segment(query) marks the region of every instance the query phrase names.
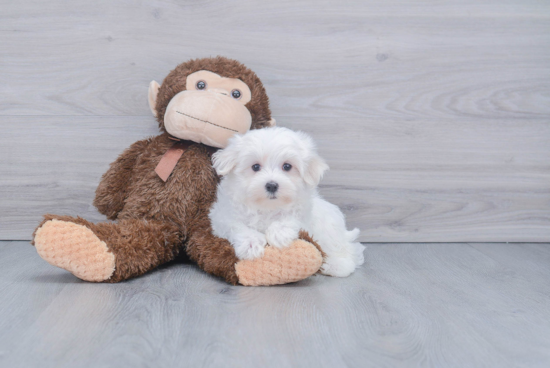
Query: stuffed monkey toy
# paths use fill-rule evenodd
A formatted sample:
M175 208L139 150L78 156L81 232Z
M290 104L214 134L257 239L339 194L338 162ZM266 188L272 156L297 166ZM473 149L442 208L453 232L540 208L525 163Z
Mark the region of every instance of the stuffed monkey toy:
M211 154L218 148L224 148L231 135L274 125L264 87L255 73L237 61L221 57L190 60L181 64L169 73L161 85L154 81L149 86L149 105L159 124L161 135L136 142L123 152L103 176L97 189L94 204L112 222L92 223L78 217L46 215L33 234L33 244L42 258L51 264L69 271L82 280L97 282L118 282L141 275L180 256L187 256L206 272L224 279L230 284L257 285L273 285L297 281L308 277L318 271L322 263L322 253L319 247L304 231L290 247L283 250L268 246L262 258L251 260L239 260L229 242L212 234L208 213L211 205L215 201L216 189L219 179L211 163Z

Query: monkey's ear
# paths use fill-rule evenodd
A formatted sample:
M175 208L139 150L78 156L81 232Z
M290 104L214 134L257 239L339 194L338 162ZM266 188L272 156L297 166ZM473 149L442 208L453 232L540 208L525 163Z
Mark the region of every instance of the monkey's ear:
M273 118L272 117L268 123L268 126L271 127L277 126L276 125L276 120Z
M148 100L150 109L154 116L157 117L156 104L157 97L160 86L155 80L151 81L149 85L148 96Z

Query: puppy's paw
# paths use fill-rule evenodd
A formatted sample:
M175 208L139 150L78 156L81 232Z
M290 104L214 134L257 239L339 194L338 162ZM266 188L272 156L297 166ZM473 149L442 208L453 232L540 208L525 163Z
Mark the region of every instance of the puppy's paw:
M298 231L291 228L278 223L273 223L267 230L265 236L268 244L276 248L284 248L289 246L292 242L298 238Z
M265 247L267 243L264 235L258 232L254 233L253 232L238 237L233 244L235 249L236 256L242 260L249 260L262 257L264 253Z
M346 277L353 273L356 267L356 263L352 257L328 257L322 265L320 270L322 274L337 277Z

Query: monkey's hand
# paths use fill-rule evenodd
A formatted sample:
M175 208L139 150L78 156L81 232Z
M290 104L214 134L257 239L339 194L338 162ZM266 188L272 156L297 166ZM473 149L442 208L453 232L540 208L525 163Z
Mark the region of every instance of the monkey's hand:
M294 240L288 247L281 249L273 247L266 247L264 254L261 258L250 260L241 260L235 266L237 276L240 284L248 286L274 285L290 283L302 280L316 273L321 267L323 260L323 253L315 242L304 232L300 232L300 239Z

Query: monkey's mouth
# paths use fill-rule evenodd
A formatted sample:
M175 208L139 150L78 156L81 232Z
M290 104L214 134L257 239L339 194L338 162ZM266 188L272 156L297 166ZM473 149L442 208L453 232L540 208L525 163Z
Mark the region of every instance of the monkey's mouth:
M204 120L198 118L182 112L176 110L176 112L187 117L197 120L204 123L208 124L224 129L237 133L238 133L238 131L230 128L213 123L208 121Z

